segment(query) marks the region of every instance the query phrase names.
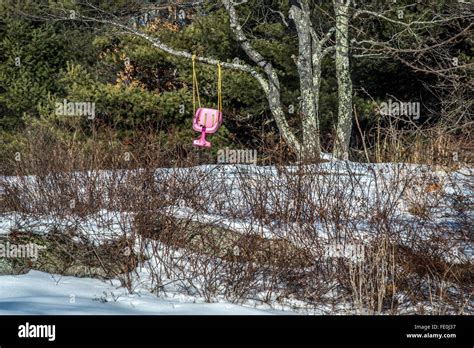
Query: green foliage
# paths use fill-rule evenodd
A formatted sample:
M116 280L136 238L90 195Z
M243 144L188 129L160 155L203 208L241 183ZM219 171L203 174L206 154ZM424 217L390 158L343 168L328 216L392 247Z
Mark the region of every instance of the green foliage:
M51 26L47 25L36 27L25 21L16 20L6 17L2 23L2 39L0 43L0 51L2 55L2 60L0 64L0 86L2 90L0 97L0 107L3 111L1 121L2 127L11 128L19 123L23 114L37 115L37 106L48 93L54 93L58 91L57 80L57 69L64 64L64 56L58 54L62 48L61 37Z
M0 126L4 131L1 146L9 153L22 144L13 140L25 125L39 125L55 129L58 137L69 138L78 128L90 135L103 126L116 131L118 140L139 134L140 130L152 128L170 147L190 143L197 134L190 128L194 111L192 103L192 72L190 59L174 57L158 49L145 40L118 32L116 28L95 23L36 21L17 14L12 7L39 15L38 2L5 0L0 7ZM291 24L287 27L276 12L288 13L290 2L281 0L255 0L238 6L239 15L245 22L245 29L253 46L274 66L280 78L282 102L286 110L291 104L297 112L288 115L290 125L298 125L299 116L299 81L294 57L298 52L296 32ZM375 105L391 94L402 100L420 100L433 106L435 100L423 86L433 82L432 77L415 73L393 59L351 58L351 70L355 93L354 102L361 122L368 127L376 120ZM222 6L216 6L216 2L206 2L206 14L194 16L192 23L181 28L175 25L155 22L139 29L174 48L228 62L237 60L255 66L237 44L229 26L229 19ZM215 143L224 146L232 143L237 137L242 143L253 144L258 130L265 126L268 133L277 132L275 122L267 122L271 117L266 99L257 81L249 74L223 69L224 126L213 138ZM367 36L358 29L359 22L354 22L350 36L359 40L370 38L382 41L392 40L393 44L403 48L415 47L418 43L450 37L454 28L439 25L426 27L415 38L407 29L403 34L392 37L400 28L393 23L361 16ZM333 57L329 54L324 60L321 86L319 112L322 136L326 137L332 132L337 115L337 89ZM404 7L403 21L426 19L444 10L445 1L422 2L408 6L413 1L401 0L396 3L370 0L363 3L365 9L384 12L388 17L398 21L397 10ZM197 63L201 100L204 106L217 107L217 70L215 66ZM95 102L95 119L55 115L55 104L64 100L75 102ZM96 1L92 2L115 15L137 15L143 1ZM333 11L331 2L314 1L312 20L318 30L327 30L332 24ZM57 1L41 2L57 14L63 8L89 14L89 7L73 0ZM451 53L466 64L472 59L472 47L461 43ZM251 116L249 123L238 121L244 116ZM15 65L16 57L20 58L20 66Z

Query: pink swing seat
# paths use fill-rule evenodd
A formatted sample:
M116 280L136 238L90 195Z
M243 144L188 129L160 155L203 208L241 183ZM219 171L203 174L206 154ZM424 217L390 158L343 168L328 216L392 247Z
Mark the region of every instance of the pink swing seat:
M222 123L222 112L220 112L216 109L204 108L197 108L195 116L193 120L193 129L198 132L202 132L200 138L193 141L193 145L199 147L204 147L208 148L211 147L211 143L206 140L206 134L213 134L218 130Z

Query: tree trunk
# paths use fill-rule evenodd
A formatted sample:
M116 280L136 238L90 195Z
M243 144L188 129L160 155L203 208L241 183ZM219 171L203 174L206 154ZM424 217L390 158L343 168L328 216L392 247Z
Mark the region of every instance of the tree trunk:
M268 82L261 78L258 79L267 98L271 112L274 118L281 135L286 142L295 153L299 155L302 150L301 144L291 130L288 124L283 110L281 105L280 88L279 80L275 70L270 62L265 59L260 53L253 48L244 33L240 25L236 11L232 1L228 0L221 0L229 15L230 21L230 26L235 35L241 47L250 59L264 70L268 78Z
M319 90L315 90L313 80L313 74L320 74L320 70L317 72L313 71L313 66L311 29L312 27L309 14L310 12L307 0L301 0L299 6L293 5L290 9L290 17L294 22L298 33L299 51L297 62L298 73L300 82L301 110L302 110L302 125L303 141L301 158L306 159L319 159L321 150L320 145L320 137L318 113L317 113Z
M335 60L338 89L338 117L334 147L333 151L336 157L343 159L348 159L349 151L349 145L352 128L352 83L350 74L349 57L349 39L348 35L349 27L349 8L350 0L333 0L336 17L336 49Z

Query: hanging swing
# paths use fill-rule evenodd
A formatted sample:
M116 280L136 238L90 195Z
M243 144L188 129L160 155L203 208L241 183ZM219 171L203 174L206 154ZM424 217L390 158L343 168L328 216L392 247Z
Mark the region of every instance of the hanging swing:
M218 64L218 80L217 84L218 100L218 104L217 109L205 108L201 107L198 82L195 67L195 55L192 56L193 78L193 109L194 111L193 128L196 132L201 132L200 138L193 141L193 146L209 148L211 147L211 143L206 140L206 134L213 134L218 130L222 123L222 97L221 92L222 86L220 61ZM196 110L196 100L199 107Z

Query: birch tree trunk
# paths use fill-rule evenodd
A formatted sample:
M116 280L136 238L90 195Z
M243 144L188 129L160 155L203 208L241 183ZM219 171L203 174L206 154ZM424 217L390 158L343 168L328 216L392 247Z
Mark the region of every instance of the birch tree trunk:
M248 57L264 70L267 76L268 82L259 80L261 86L267 98L270 110L274 118L281 135L290 147L299 157L303 150L301 144L291 130L288 124L281 104L280 85L277 74L271 63L264 58L260 53L253 48L244 33L239 23L238 17L234 6L232 0L221 0L224 6L229 15L231 29L235 35L242 49L244 50Z
M349 8L350 0L333 0L334 7L336 18L336 50L335 59L336 73L338 88L338 118L336 128L336 134L333 152L337 158L348 159L350 138L352 129L352 83L350 74L349 57Z
M300 7L292 5L290 9L290 18L294 21L298 34L298 44L299 52L297 62L296 61L300 83L301 108L302 114L303 152L303 157L310 159L319 158L321 150L320 145L320 138L319 121L317 109L319 102L319 78L314 79L314 74L320 76L321 72L320 64L313 66L313 49L311 33L312 26L310 18L310 10L307 0L300 0ZM319 69L313 72L313 68Z

